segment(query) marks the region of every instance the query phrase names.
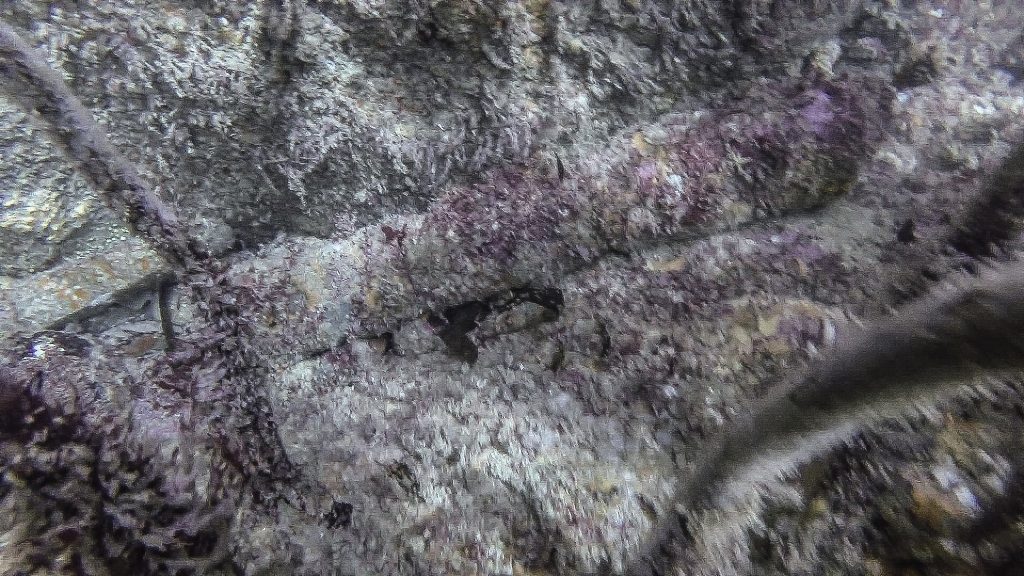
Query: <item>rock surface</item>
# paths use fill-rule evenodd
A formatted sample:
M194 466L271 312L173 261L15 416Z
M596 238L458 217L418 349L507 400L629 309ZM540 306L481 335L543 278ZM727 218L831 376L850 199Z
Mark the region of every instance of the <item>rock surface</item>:
M1013 574L1022 559L1024 396L1017 373L964 382L959 394L914 398L877 416L836 423L829 439L806 439L714 481L710 511L682 505L679 495L703 458L781 385L870 321L1020 249L1021 190L1000 190L997 174L1015 166L1024 137L1020 2L787 1L738 3L708 0L575 3L561 0L453 1L53 2L15 0L0 7L0 17L43 53L154 189L179 211L185 231L213 261L204 272L177 270L104 203L96 187L52 143L45 117L10 94L0 95L0 330L7 349L0 369L0 574L651 574Z

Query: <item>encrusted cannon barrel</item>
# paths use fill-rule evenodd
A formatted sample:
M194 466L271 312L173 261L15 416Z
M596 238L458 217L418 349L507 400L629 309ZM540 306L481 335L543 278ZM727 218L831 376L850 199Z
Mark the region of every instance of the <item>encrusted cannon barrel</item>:
M887 121L892 94L883 84L864 77L761 89L748 96L741 109L669 117L617 140L591 162L572 167L559 177L524 168L491 171L478 184L455 188L439 199L425 215L392 219L339 241L301 240L281 245L231 271L231 281L263 290L251 303L263 309L262 328L277 338L293 333L296 349L324 350L348 334L362 336L383 333L404 320L512 288L550 283L608 254L622 254L656 243L702 236L819 205L848 191L855 183L859 164L875 150L880 126Z

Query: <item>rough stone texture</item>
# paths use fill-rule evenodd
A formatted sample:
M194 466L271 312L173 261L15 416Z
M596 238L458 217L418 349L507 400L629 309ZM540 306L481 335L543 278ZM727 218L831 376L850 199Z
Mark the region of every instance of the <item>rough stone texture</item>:
M106 208L85 180L48 140L45 133L33 125L30 117L6 99L0 99L0 120L3 124L3 164L0 188L0 234L4 240L0 248L0 333L8 335L33 332L87 309L101 307L110 300L111 293L129 290L133 287L149 283L169 271L162 259L141 239L132 236L118 215Z
M857 328L1021 248L1021 189L1001 190L991 176L1023 158L1020 2L781 1L441 2L38 2L6 2L0 16L41 49L153 187L181 213L187 233L217 256L217 267L177 274L122 223L49 139L41 116L1 99L0 324L8 350L0 367L0 574L631 574L687 574L1014 574L1022 560L1024 398L1017 373L962 383L960 395L929 394L827 423L825 436L791 438L709 480L707 510L683 499L702 462L788 379L844 343Z

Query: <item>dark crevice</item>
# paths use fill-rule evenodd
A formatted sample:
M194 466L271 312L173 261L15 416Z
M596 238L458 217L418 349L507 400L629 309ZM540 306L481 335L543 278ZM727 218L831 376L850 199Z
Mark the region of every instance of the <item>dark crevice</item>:
M913 243L916 239L914 219L908 218L900 225L896 233L896 240L902 243Z
M295 77L300 77L305 72L306 64L298 55L297 47L300 40L301 30L300 24L301 14L301 3L287 0L278 0L270 3L267 17L264 44L265 56L272 65L277 76L277 81L285 85L290 84Z
M555 373L559 372L565 364L565 360L566 352L564 344L562 342L558 342L556 350L548 364L547 369Z
M474 300L447 308L443 313L443 317L432 315L429 319L430 324L437 330L437 334L445 344L449 355L471 364L475 363L478 356L477 344L470 337L470 333L478 327L480 322L488 316L492 310L490 305L485 301Z
M320 359L337 350L347 344L347 339L342 339L338 344L332 347L325 347L314 350L302 355L300 362L304 361ZM290 365L289 368L293 367L295 365Z
M939 71L933 51L930 51L926 54L912 60L897 70L893 78L893 86L899 90L916 87L928 84L935 80L938 77Z
M599 322L598 327L598 331L600 338L600 346L599 357L604 358L608 356L611 348L611 337L606 325L604 322Z
M733 0L726 12L731 31L739 48L744 52L756 55L760 55L758 36L762 33L758 22L757 5L743 0Z
M381 339L383 342L383 355L402 355L396 346L393 332L388 331L381 334Z
M533 303L541 306L550 312L544 321L555 321L560 315L565 300L561 289L546 287L535 288L528 286L520 288L515 288L510 291L511 296L502 302L493 305L495 312L504 312L524 303Z
M555 322L560 316L565 297L560 289L549 287L533 287L528 285L523 287L514 288L500 295L483 300L473 300L446 308L441 315L433 314L427 320L445 344L449 355L471 364L479 357L478 345L471 334L490 314L505 312L525 303L532 303L542 307L546 310L541 322Z
M995 256L999 248L1014 236L1020 227L1020 220L1024 215L1024 145L1019 145L1004 161L986 188L980 201L973 205L951 238L950 245L958 251L972 258L981 258Z
M175 337L172 318L170 302L173 289L176 284L171 281L165 281L160 284L158 292L158 309L162 333L165 340L167 351L172 352L175 350Z
M325 520L328 527L332 529L341 528L347 528L351 526L353 508L352 504L345 502L335 501L332 506L330 512L326 515Z

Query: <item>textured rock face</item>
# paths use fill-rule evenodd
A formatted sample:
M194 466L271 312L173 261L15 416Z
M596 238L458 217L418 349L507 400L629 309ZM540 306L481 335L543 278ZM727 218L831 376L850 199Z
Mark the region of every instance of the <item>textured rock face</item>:
M766 421L768 399L858 328L994 259L1020 250L1022 126L1020 2L488 2L17 2L4 4L0 17L41 51L155 192L176 209L198 259L183 272L103 201L104 189L59 147L47 111L10 83L0 94L0 326L6 349L0 372L0 573L437 574L1011 574L1021 561L1023 399L1016 374L981 383L962 377L962 398L913 397L876 412L835 413L810 436L798 434L803 413Z

